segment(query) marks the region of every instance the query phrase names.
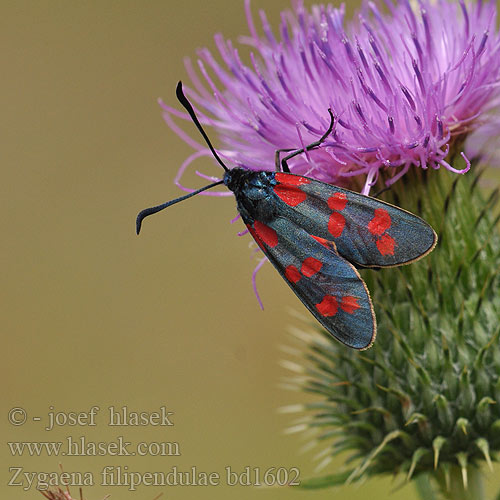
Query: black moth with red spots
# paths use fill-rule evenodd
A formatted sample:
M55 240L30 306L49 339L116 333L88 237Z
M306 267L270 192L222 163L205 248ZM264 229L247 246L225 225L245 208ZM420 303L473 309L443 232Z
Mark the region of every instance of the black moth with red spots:
M357 349L365 349L371 346L376 336L376 320L369 292L356 267L390 267L411 263L428 254L435 246L437 237L432 228L420 218L400 208L367 196L302 176L290 173L286 161L297 154L304 153L304 149L294 151L281 161L282 172L252 171L240 168L228 169L216 153L185 96L179 81L177 96L188 112L205 139L214 156L225 171L223 179L180 198L142 211L137 218L137 233L145 217L212 187L223 184L234 193L238 210L249 231L266 256L302 302L329 333L347 346ZM319 141L304 148L308 151L320 145L332 131L334 117L328 131ZM280 165L278 151L276 165Z

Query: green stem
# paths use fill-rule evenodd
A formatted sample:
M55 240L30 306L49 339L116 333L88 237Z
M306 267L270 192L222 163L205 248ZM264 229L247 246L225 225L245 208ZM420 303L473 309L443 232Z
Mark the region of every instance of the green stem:
M483 476L480 468L472 466L468 466L465 470L458 466L454 466L449 469L449 478L447 482L443 474L435 475L439 484L441 492L444 498L452 500L481 500L486 499L483 484ZM467 484L464 484L464 473L466 477Z
M429 478L429 475L422 473L417 476L415 480L415 485L419 498L423 500L437 500L435 493Z

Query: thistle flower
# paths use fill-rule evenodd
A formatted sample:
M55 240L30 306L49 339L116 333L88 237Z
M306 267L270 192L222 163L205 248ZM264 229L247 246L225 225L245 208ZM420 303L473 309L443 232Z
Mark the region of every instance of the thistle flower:
M242 44L250 48L249 64L244 64L238 49L220 35L214 38L223 65L206 48L199 51L198 67L204 82L199 77L188 59L186 67L194 88L185 92L196 105L202 123L215 127L222 143L220 154L235 165L254 170L272 170L275 150L282 148L297 149L317 140L329 126L328 107L336 115L336 127L332 135L316 150L295 158L290 163L292 172L311 176L326 182L348 185L353 176L365 175L363 193L367 194L382 170L387 184L392 184L413 166L425 169L443 167L455 173L464 173L468 168L468 163L462 168L451 166L446 159L451 147L477 126L499 102L500 39L496 26L495 2L481 2L467 6L463 0L459 2L420 0L417 9L407 0L394 5L386 0L389 15L383 14L376 3L366 2L357 22L344 26L344 7L314 6L309 13L299 0L292 11L283 12L277 36L273 33L264 13L260 13L264 35L259 37L250 10L250 1L245 0L250 36L241 39ZM188 117L161 102L166 120L196 151L184 164L176 181L192 160L209 153L205 148L183 134L172 121L172 115L184 118Z

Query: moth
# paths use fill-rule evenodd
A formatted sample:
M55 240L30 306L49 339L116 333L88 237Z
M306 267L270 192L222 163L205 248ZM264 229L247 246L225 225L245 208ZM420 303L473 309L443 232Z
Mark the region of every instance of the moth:
M357 269L369 267L383 268L409 264L427 255L436 245L437 235L429 224L414 214L380 200L304 176L291 173L287 162L295 156L318 147L333 130L334 117L330 109L330 126L323 136L316 142L298 150L284 149L278 150L275 155L276 171L253 171L237 167L229 169L216 152L185 95L180 81L176 90L177 98L187 111L217 161L224 170L223 178L186 195L140 212L136 220L136 230L138 235L144 218L211 188L222 184L232 191L236 199L237 209L248 230L264 254L310 312L332 336L347 346L359 350L368 349L376 338L376 318L368 289ZM280 162L280 155L283 151L289 153Z

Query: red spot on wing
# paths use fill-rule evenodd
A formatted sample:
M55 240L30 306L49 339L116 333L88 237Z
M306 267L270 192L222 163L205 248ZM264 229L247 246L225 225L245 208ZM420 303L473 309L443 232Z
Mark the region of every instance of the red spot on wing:
M333 212L330 216L328 224L328 231L335 237L339 237L342 233L346 223L344 216L338 212Z
M374 235L382 235L391 225L391 218L387 210L383 209L375 209L375 214L372 220L369 222L368 227L369 231Z
M325 295L320 303L316 305L316 307L321 315L326 317L335 316L337 312L338 308L338 302L336 297L329 295Z
M346 194L341 192L337 192L332 196L328 199L327 203L330 209L340 211L344 210L346 206L347 202L347 198Z
M394 249L396 245L394 238L387 234L383 234L381 238L376 241L376 245L378 249L382 256L389 255L394 255Z
M273 229L257 220L254 223L254 229L258 237L268 246L272 248L276 246L278 242L278 237L276 231Z
M344 296L341 301L340 305L341 309L349 314L351 314L361 307L357 302L358 299L352 296Z
M262 241L253 228L249 225L247 225L247 227L250 233L253 237L256 242L263 251L265 251L266 250L264 246Z
M275 175L275 179L281 184L298 187L298 186L311 183L310 179L300 176L288 174L281 172L277 172Z
M318 260L312 257L308 257L302 262L301 271L302 274L307 277L310 277L317 273L321 268L323 264Z
M285 270L285 275L288 280L293 283L297 283L301 278L301 274L300 273L296 267L292 265L289 265Z
M309 235L313 238L326 248L330 250L336 250L335 244L333 242L317 236L311 235Z
M276 194L283 202L292 207L294 207L306 200L307 194L301 190L297 188L293 187L289 187L283 184L279 184L274 187L274 191Z

